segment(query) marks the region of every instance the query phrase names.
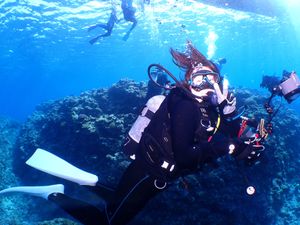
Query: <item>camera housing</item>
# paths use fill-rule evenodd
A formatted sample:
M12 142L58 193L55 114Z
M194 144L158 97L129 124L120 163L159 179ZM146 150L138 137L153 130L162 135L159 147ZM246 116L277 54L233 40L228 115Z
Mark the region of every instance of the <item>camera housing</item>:
M278 85L278 87L281 91L284 97L287 101L289 104L300 96L300 81L296 73L295 72L291 72L289 78L284 81Z

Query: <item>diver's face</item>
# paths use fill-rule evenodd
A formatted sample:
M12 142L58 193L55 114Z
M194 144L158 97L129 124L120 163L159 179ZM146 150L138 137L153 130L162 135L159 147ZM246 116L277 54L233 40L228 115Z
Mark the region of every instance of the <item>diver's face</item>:
M191 76L192 77L191 82L190 89L191 87L191 92L198 97L200 97L201 98L197 100L202 102L204 98L201 97L207 97L212 95L216 92L215 91L213 87L213 84L217 82L218 77L216 73L215 73L208 67L203 66L199 69L194 70Z
M213 84L217 82L219 77L217 73L214 72L208 67L203 66L199 68L195 68L191 75L191 88L195 90L196 91L200 91L204 89L213 89Z

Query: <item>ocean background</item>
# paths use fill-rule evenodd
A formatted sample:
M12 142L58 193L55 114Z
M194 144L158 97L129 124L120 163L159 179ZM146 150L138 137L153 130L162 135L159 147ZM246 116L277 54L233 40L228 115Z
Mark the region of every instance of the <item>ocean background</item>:
M263 74L280 75L283 69L300 71L299 65L300 29L299 2L295 0L273 1L262 9L257 6L261 13L269 14L275 12L271 16L247 12L247 7L240 4L244 11L239 11L228 8L220 8L197 1L187 0L178 1L172 0L155 0L146 5L137 0L132 3L137 9L136 15L138 20L138 24L127 41L121 39L132 24L123 19L115 26L111 36L100 40L94 45L90 45L88 41L92 38L104 32L99 28L87 33L87 27L100 22L107 22L111 11L112 3L116 6L118 18L123 18L119 1L89 1L85 0L59 1L33 0L2 0L0 4L0 20L1 26L0 47L0 115L23 121L30 115L38 104L47 100L55 100L67 95L77 95L81 92L86 90L103 87L108 87L122 78L130 78L140 81L147 81L147 66L152 63L161 63L176 75L180 76L178 69L173 65L169 52L170 47L184 50L185 40L191 40L202 53L211 58L226 57L227 63L222 71L229 79L231 85L237 87L241 86L253 88L258 88ZM299 107L299 99L290 107ZM253 4L249 11L256 10Z

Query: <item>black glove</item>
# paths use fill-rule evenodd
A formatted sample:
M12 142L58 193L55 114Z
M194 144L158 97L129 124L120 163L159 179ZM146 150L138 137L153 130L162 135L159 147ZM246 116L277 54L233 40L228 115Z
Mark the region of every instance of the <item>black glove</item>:
M229 147L229 154L230 154L238 160L243 160L248 164L250 165L254 163L260 157L262 152L264 151L265 147L260 143L261 139L254 137L252 137L247 140L241 141L242 140L236 141L236 143L235 144L231 144Z

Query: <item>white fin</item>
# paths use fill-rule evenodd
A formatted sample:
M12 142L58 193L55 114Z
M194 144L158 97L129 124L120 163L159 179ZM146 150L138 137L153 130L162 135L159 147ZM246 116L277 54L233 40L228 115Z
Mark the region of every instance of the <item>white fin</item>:
M48 199L48 196L53 193L64 193L64 185L60 184L55 184L57 185L41 186L25 186L13 187L5 189L1 191L0 190L0 194L11 193L17 192L22 193L24 193L43 198Z
M61 178L83 185L95 186L98 181L98 177L95 175L84 171L72 165L66 161L53 154L42 149L38 148L35 152L26 162L26 164L36 169L52 175Z

